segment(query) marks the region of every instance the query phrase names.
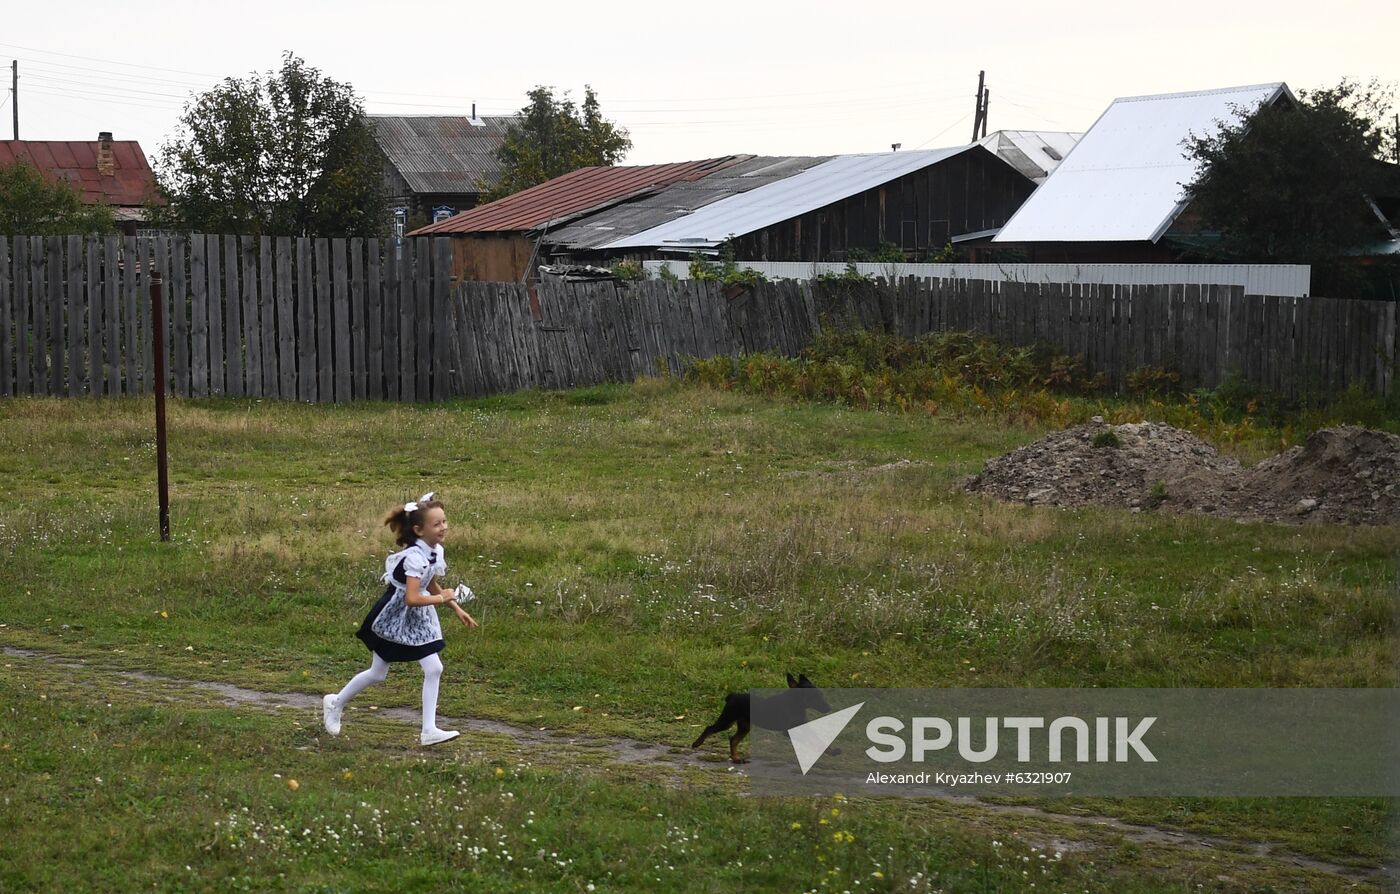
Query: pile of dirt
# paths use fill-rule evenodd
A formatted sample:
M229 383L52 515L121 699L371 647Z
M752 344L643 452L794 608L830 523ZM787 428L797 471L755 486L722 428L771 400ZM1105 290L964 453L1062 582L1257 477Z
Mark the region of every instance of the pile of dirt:
M1375 525L1400 524L1400 436L1354 426L1317 430L1301 445L1263 461L1247 471L1234 504L1251 517L1281 519L1302 517L1320 522Z
M1059 506L1106 505L1137 511L1153 510L1198 512L1244 519L1365 524L1400 524L1400 437L1355 426L1316 431L1305 443L1247 470L1189 432L1159 423L1107 424L1097 417L1090 423L1051 434L1034 443L989 461L982 473L969 479L965 489L1013 501Z

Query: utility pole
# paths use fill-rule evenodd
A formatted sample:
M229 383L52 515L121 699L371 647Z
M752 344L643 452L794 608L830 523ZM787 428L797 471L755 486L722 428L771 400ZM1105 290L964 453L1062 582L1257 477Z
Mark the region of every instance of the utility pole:
M983 91L983 96L981 106L981 137L985 138L987 134L988 111L990 91L988 88Z
M18 59L12 61L12 102L13 124L13 140L19 141L18 85Z
M977 142L982 119L983 107L983 99L985 75L985 71L979 71L979 79L976 98L975 111L971 142Z

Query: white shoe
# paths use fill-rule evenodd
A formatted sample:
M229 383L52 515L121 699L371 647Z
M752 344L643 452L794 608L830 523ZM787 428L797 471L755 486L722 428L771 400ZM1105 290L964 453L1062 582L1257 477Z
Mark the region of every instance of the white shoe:
M342 708L337 702L337 695L328 694L323 697L323 722L328 733L333 736L339 736L341 729L341 718Z
M423 732L420 737L421 744L424 746L429 746L448 741L457 737L460 735L459 731L443 730L434 728L433 730Z

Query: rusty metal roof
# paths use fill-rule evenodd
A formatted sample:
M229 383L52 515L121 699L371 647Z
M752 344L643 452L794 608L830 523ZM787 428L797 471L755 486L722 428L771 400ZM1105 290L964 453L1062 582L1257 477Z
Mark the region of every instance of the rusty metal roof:
M500 178L501 168L496 153L510 124L518 120L515 116L480 117L421 115L402 116L370 115L379 148L415 193L480 193L480 183L493 184Z
M742 160L749 156L726 156L697 161L645 166L594 166L582 168L522 191L412 232L412 236L496 232L518 232L536 229L547 223L559 224L582 213L604 207L611 203L680 181L695 180Z
M22 160L32 165L42 173L49 182L64 180L80 191L84 203L95 204L102 202L115 206L139 207L157 195L153 172L137 141L115 141L111 143L115 173L105 176L99 173L97 166L98 141L58 141L0 140L0 168Z

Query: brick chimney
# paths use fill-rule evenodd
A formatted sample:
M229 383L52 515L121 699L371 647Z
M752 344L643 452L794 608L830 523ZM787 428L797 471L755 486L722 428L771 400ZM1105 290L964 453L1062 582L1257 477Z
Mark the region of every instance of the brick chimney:
M100 132L98 141L97 162L98 173L103 176L114 176L115 172L114 156L112 147L113 137L112 132Z

